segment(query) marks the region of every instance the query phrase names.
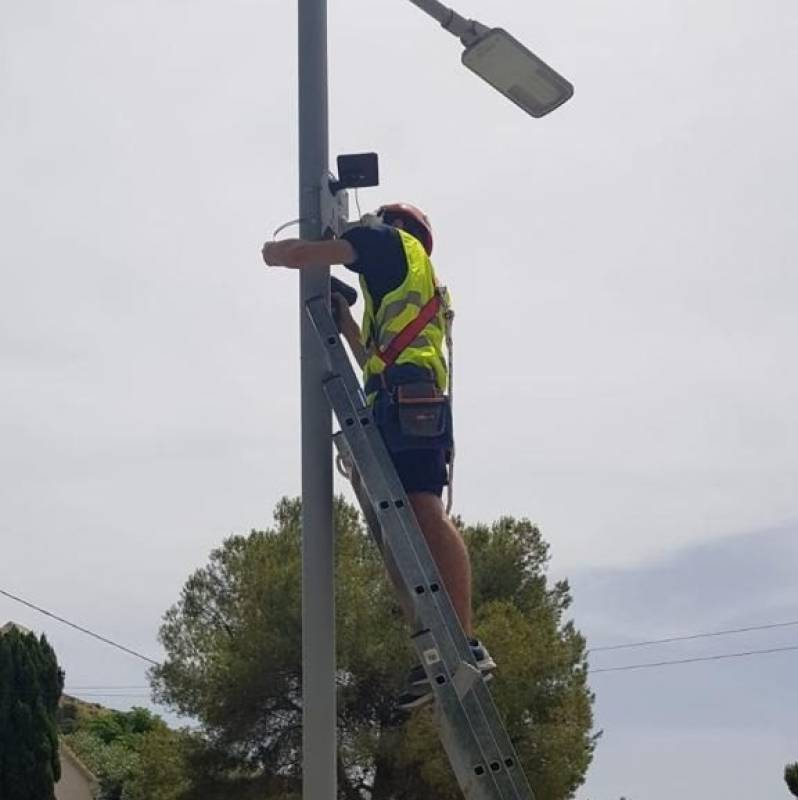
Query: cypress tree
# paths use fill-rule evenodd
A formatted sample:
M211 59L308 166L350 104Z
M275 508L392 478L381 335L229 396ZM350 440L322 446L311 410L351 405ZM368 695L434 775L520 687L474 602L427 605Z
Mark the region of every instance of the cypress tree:
M54 800L54 785L60 777L57 730L55 718L63 686L64 676L57 663L55 653L43 635L39 640L34 635L12 628L4 635L0 635L0 797L4 800Z
M784 775L785 781L787 784L789 791L796 797L798 797L798 762L785 765Z

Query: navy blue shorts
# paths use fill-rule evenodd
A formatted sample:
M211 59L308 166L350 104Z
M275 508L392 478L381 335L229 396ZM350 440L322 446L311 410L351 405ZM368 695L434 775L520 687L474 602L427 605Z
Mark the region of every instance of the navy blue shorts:
M448 482L446 451L442 449L433 450L408 450L397 452L392 452L391 456L404 488L407 493L420 492L428 492L441 497L443 492L443 488Z
M444 486L448 484L448 474L447 463L450 450L450 430L442 438L446 440L445 446L441 446L441 440L434 440L431 447L418 448L418 438L410 439L404 435L399 425L394 407L387 393L379 392L375 404L375 420L381 433L406 493L427 492L442 497Z

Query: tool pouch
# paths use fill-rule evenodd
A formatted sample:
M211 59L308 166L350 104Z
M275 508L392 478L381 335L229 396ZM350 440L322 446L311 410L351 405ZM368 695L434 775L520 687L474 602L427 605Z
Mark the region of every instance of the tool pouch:
M399 427L403 436L422 439L439 438L445 434L447 419L447 400L433 383L413 383L397 386L395 400L397 408Z
M378 402L377 421L389 449L393 452L416 449L450 449L452 445L452 417L449 399L432 382L420 382L397 385L391 394L382 398L382 403Z

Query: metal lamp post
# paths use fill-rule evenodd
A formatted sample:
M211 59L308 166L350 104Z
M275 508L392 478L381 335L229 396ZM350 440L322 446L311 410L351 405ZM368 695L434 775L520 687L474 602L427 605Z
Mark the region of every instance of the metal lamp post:
M311 298L329 294L329 268L323 266L300 270L302 505L302 584L303 800L334 800L337 795L335 617L332 444L331 412L321 386L325 373L324 358L304 307ZM325 228L321 183L326 182L329 169L327 47L327 0L298 0L299 90L299 181L301 238L319 240ZM410 0L463 42L466 48L462 57L464 64L532 116L543 116L567 100L573 92L573 86L502 29L491 29L473 20L466 19L436 0Z
M322 388L324 373L323 357L304 308L310 298L329 293L329 268L320 267L300 270L302 505L302 600L303 800L334 800L336 793L336 733L334 569L332 435L331 412ZM320 178L328 171L327 0L299 0L299 178L301 238L313 240L322 238Z

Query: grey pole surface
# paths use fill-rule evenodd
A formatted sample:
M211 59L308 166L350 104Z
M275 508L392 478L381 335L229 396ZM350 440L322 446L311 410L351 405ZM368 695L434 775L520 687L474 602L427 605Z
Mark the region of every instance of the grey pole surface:
M331 412L322 388L324 372L323 354L305 311L305 300L329 292L329 267L300 269L302 496L302 565L303 757L303 800L336 800L336 748L335 641L332 440ZM318 240L321 235L320 208L320 183L328 168L327 0L298 0L299 66L299 174L301 238Z

